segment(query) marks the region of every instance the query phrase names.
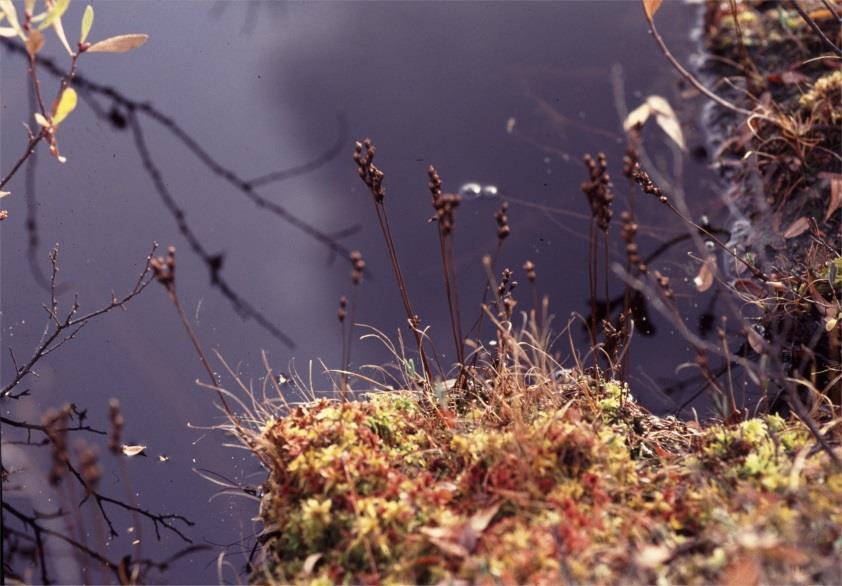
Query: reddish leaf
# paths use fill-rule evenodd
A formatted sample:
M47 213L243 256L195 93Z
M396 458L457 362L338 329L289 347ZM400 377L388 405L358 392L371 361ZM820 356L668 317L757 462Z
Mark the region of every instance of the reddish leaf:
M722 579L722 583L727 585L742 586L754 586L760 584L762 571L759 562L753 557L742 557L731 563L725 570Z
M757 298L763 298L766 294L766 290L756 282L750 279L738 279L734 281L733 286L737 291L751 295Z
M809 77L799 72L790 70L782 73L781 78L782 83L787 84L791 84L804 83L809 81Z

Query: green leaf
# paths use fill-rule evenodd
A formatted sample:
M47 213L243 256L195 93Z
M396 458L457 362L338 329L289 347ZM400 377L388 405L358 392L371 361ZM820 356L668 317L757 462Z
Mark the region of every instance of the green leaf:
M54 126L58 126L75 108L77 104L78 98L76 91L72 88L68 86L62 94L54 110L52 121Z
M144 34L127 34L111 37L93 44L87 49L87 52L95 52L118 53L126 52L142 46L148 40L148 35Z
M70 0L57 0L55 4L49 10L44 20L38 25L38 30L43 30L52 24L57 20L61 18L69 6Z
M94 19L94 10L92 6L88 5L85 9L82 19L81 24L81 28L80 43L84 43L86 40L91 29Z

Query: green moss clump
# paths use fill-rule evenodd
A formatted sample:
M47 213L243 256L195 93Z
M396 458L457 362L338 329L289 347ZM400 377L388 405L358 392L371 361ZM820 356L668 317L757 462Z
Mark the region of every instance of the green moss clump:
M824 452L815 450L810 432L799 423L774 416L700 429L697 425L649 415L637 406L619 384L590 385L578 381L558 385L556 399L514 409L469 405L460 412L433 410L415 395L400 392L372 394L366 400L342 404L321 399L265 426L261 442L273 461L260 510L265 525L264 559L252 580L270 583L429 583L464 581L475 583L703 583L733 581L748 576L774 583L839 583L842 552L842 476Z

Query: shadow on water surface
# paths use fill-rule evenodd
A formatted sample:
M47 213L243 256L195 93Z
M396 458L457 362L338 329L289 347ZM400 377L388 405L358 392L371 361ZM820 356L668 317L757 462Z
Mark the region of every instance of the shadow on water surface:
M152 240L179 248L179 294L203 344L217 350L247 378L262 374L260 351L266 349L275 368L284 371L294 355L298 369L307 374L311 357L338 367L340 348L335 312L338 296L349 288L348 267L326 245L271 211L273 206L327 234L340 234L342 247L362 250L372 274L362 285L357 321L392 333L404 321L369 202L354 173L351 138L369 136L376 140L398 247L415 306L443 349L447 347L449 328L425 172L434 163L450 192L469 182L495 186L510 203L511 234L498 265L519 269L528 258L537 266L539 292L549 295L560 324L573 312L587 313L587 203L578 186L586 176L581 153L604 151L617 178L625 144L612 86L612 66L622 66L628 108L657 93L683 108L676 82L649 39L637 3L343 3L275 4L170 3L153 6L133 2L97 8L97 25L102 31L131 29L150 33L150 43L124 60L86 59L80 74L169 116L217 161L246 180L244 185L212 171L168 128L137 115L164 186L202 246L198 255L161 200L132 139L132 115L120 103L100 94L83 103L63 132L64 167L41 155L34 178L40 245L36 256L45 268L50 244L61 242L65 304L74 290L88 308L130 283ZM92 423L105 428L107 399L118 396L126 414L126 441L148 445L149 458L134 458L128 468L137 499L150 509L180 513L197 522L189 533L194 542L228 545L229 560L239 568L252 543L254 502L231 498L208 500L218 488L192 471L204 468L244 486L261 482L259 470L244 452L221 447L221 435L201 429L222 420L211 395L193 383L203 372L158 287L134 300L126 312L113 312L40 365L37 378L29 379L30 397L3 404L3 414L38 422L43 408L71 402L90 409ZM43 323L42 290L27 264L25 177L14 178L2 243L3 342L20 354L36 344ZM632 387L644 404L661 413L675 406L661 390L675 382L675 368L690 356L683 339L655 317L651 335L634 338ZM472 315L485 278L479 258L495 248L495 196L466 201L457 212L456 257L465 315ZM29 115L24 60L3 49L3 170L19 154L23 135L15 130ZM679 241L654 262L673 278L691 323L706 311L687 283L699 267L688 258L690 242ZM710 176L700 163L689 161L684 177L693 214L722 218ZM636 202L645 253L683 232L651 201ZM672 47L685 57L694 48L690 40L696 9L671 2L661 10ZM163 578L175 583L216 581L215 551L198 553L176 564ZM253 310L252 319L242 319L208 278L218 274ZM356 342L351 366L388 360L382 347ZM147 527L143 553L163 557L176 546L167 536L159 545ZM657 165L669 166L670 149L653 133L649 143ZM258 313L296 344L294 351L253 319ZM123 493L121 476L107 468L102 489ZM254 180L283 168L307 170L274 182ZM692 107L683 112L689 137L699 143ZM133 537L124 532L108 548L127 552ZM14 368L4 347L4 382ZM73 5L66 20L77 21L84 6ZM618 204L630 188L617 179ZM336 133L347 138L336 157ZM133 520L117 516L124 530ZM611 258L624 258L619 246Z

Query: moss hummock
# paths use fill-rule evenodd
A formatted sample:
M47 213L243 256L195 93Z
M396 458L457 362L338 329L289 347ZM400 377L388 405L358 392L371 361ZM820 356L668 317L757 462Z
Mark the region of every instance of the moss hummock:
M582 379L559 383L551 400L527 403L515 397L494 407L474 402L460 412L432 410L415 394L396 392L373 393L365 400L343 404L320 399L264 426L262 448L273 463L261 506L266 557L252 577L257 582L382 583L711 583L840 583L842 579L842 475L799 422L772 416L710 427L649 415L616 382L596 386Z

